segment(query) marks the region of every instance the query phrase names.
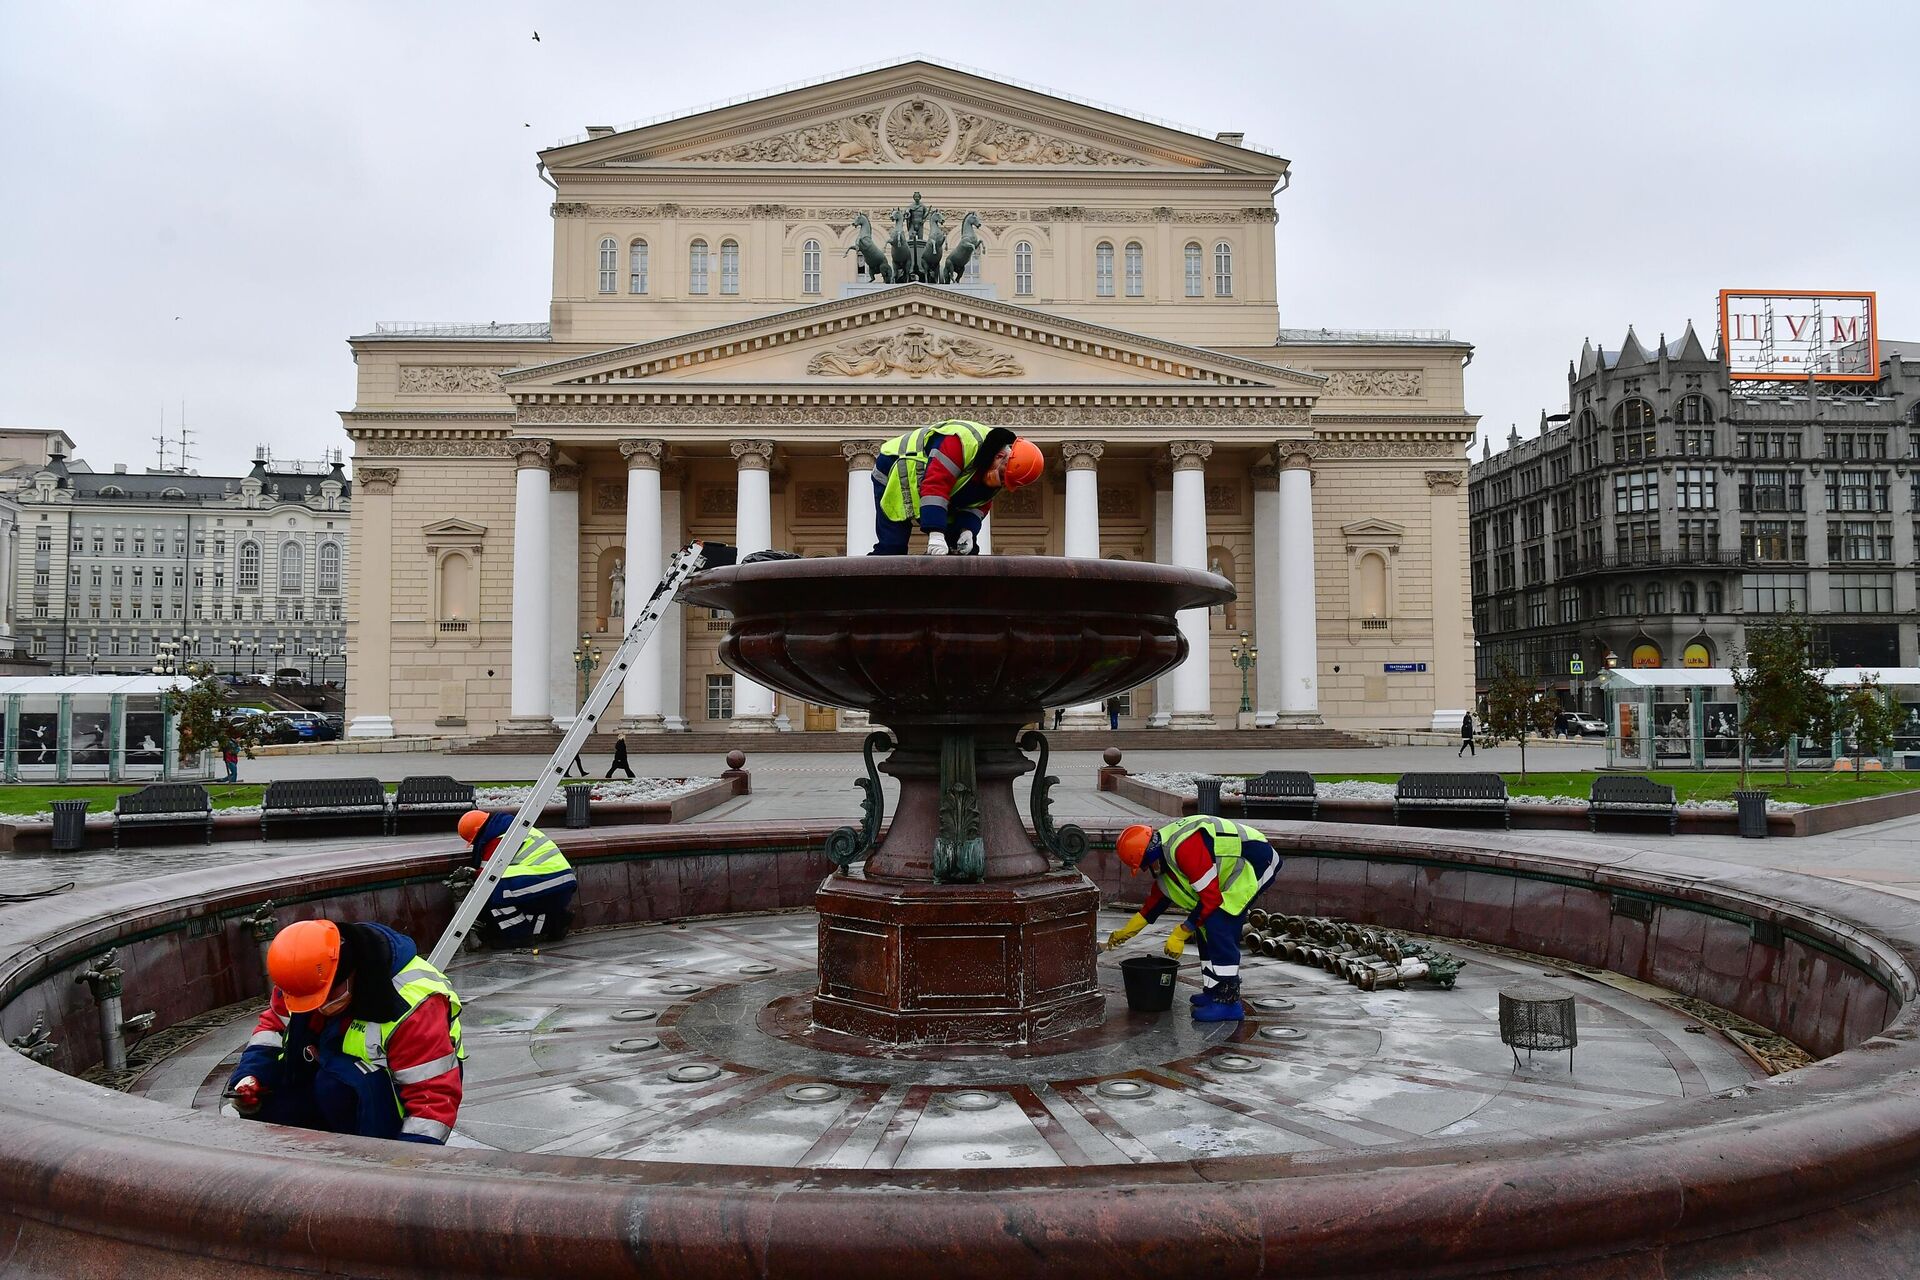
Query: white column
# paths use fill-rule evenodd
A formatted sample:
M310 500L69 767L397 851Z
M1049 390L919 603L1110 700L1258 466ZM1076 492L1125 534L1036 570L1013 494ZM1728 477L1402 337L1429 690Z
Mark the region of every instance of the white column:
M1172 499L1172 563L1204 571L1207 567L1207 542L1204 467L1213 445L1200 439L1170 442L1174 465ZM1174 673L1172 729L1213 728L1215 723L1211 710L1210 610L1203 607L1180 611L1178 618L1179 628L1189 645L1189 656Z
M1065 459L1064 556L1071 558L1100 559L1100 540L1098 497L1098 462L1104 451L1103 442L1091 440L1064 441L1061 448ZM1109 722L1099 701L1070 707L1062 721L1062 729L1105 729Z
M983 514L976 540L977 550L978 555L993 555L992 539L991 516L989 512Z
M872 475L878 451L883 441L875 439L842 440L841 446L847 465L846 555L861 556L870 553L876 538L875 522L876 510L873 488ZM838 728L844 731L867 731L870 727L870 717L864 710L841 709L838 714Z
M1264 463L1253 467L1253 508L1254 558L1253 566L1255 631L1254 643L1266 660L1257 663L1254 672L1255 728L1270 728L1277 722L1280 684L1279 637L1284 607L1279 578L1279 563L1283 552L1279 532L1279 478L1276 466Z
M1156 473L1154 499L1155 511L1154 554L1157 563L1173 564L1171 550L1172 506L1170 489L1159 488L1161 476ZM1147 720L1147 728L1164 729L1170 726L1173 703L1174 672L1168 671L1155 679L1154 710Z
M661 623L663 680L662 708L666 727L670 732L686 732L691 727L684 713L685 693L685 653L686 625L683 607L674 603L666 612ZM687 544L681 513L682 495L680 488L662 489L663 546L677 550ZM663 469L663 482L676 479L675 473L685 469L670 465Z
M391 713L391 534L393 493L400 474L398 467L365 466L356 462L353 528L355 567L351 587L355 604L348 630L348 738L391 738L396 735ZM236 618L235 635L241 634Z
M770 466L775 444L769 440L736 440L730 446L738 467L735 541L740 557L771 547L771 513ZM733 729L744 732L775 732L773 692L737 674L734 678Z
M1279 693L1278 722L1284 724L1320 724L1317 689L1317 619L1311 459L1304 449L1286 453L1279 476L1278 583L1282 607L1278 636Z
M577 669L561 655L570 655L578 642L580 605L579 489L582 469L576 465L556 464L551 470L548 585L549 603L550 709L563 727L570 723L580 704L580 681Z
M512 596L510 718L504 729L510 732L549 732L554 728L550 710L549 666L550 652L549 630L550 598L548 594L551 441L523 439L513 441L517 466Z
M1465 602L1470 590L1461 553L1462 525L1458 495L1467 478L1464 470L1426 471L1425 477L1429 486L1432 539L1434 645L1432 675L1435 705L1430 723L1431 729L1456 733L1473 696Z
M661 465L664 443L654 439L623 439L618 446L627 463L627 502L625 543L624 616L618 624L624 632L636 623L663 571ZM623 687L623 718L619 727L626 732L663 732L666 728L663 701L664 650L669 638L658 634L636 657Z

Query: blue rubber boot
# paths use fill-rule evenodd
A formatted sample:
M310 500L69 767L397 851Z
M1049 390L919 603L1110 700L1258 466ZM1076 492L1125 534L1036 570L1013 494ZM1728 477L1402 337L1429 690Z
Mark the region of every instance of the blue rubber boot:
M1197 1022L1214 1022L1243 1021L1245 1017L1244 1005L1239 1001L1235 1000L1228 1003L1212 1001L1194 1006L1192 1019Z
M1190 996L1190 1004L1197 1008L1201 1006L1214 1003L1214 988L1207 988Z

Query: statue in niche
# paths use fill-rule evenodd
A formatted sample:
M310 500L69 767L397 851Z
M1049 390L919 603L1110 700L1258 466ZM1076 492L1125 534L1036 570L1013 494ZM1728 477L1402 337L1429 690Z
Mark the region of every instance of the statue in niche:
M624 565L622 560L616 559L610 572L608 593L609 611L609 619L623 620L626 595Z

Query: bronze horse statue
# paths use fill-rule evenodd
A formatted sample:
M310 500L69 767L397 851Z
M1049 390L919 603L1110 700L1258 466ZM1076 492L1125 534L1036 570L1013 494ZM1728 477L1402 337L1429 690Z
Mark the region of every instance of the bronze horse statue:
M944 212L936 210L929 214L925 240L919 247L915 279L930 283L940 280L940 269L946 237Z
M977 253L983 253L983 245L978 236L978 229L982 220L976 212L969 212L962 220L959 238L951 252L947 254L938 271L938 283L945 284L955 283L963 279L969 262Z
M908 236L906 212L900 209L896 209L891 212L892 227L888 244L888 249L892 268L891 283L906 283L914 279L917 265Z
M860 234L853 245L848 246L842 253L859 253L867 270L869 279L889 283L894 283L894 272L885 255L874 239L870 220L865 213L856 213L853 217L853 224Z

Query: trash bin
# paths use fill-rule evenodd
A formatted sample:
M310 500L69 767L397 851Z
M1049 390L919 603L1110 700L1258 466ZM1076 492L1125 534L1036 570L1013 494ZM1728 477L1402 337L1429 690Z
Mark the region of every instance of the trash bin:
M1767 793L1763 791L1734 791L1733 797L1737 804L1739 836L1747 838L1764 838L1768 835L1767 824Z
M53 824L51 847L54 851L77 851L85 848L86 838L85 820L90 800L67 800L52 802Z
M1219 816L1221 811L1221 789L1223 780L1218 777L1205 777L1197 779L1196 783L1198 791L1197 813L1206 815Z
M588 783L579 783L565 785L566 801L565 826L569 829L583 829L591 826L590 806L592 786Z
M1906 771L1920 771L1920 755L1908 754L1903 756L1901 768Z
M1178 962L1165 956L1141 956L1122 960L1121 967L1127 1001L1130 1009L1139 1012L1163 1012L1172 1008Z

